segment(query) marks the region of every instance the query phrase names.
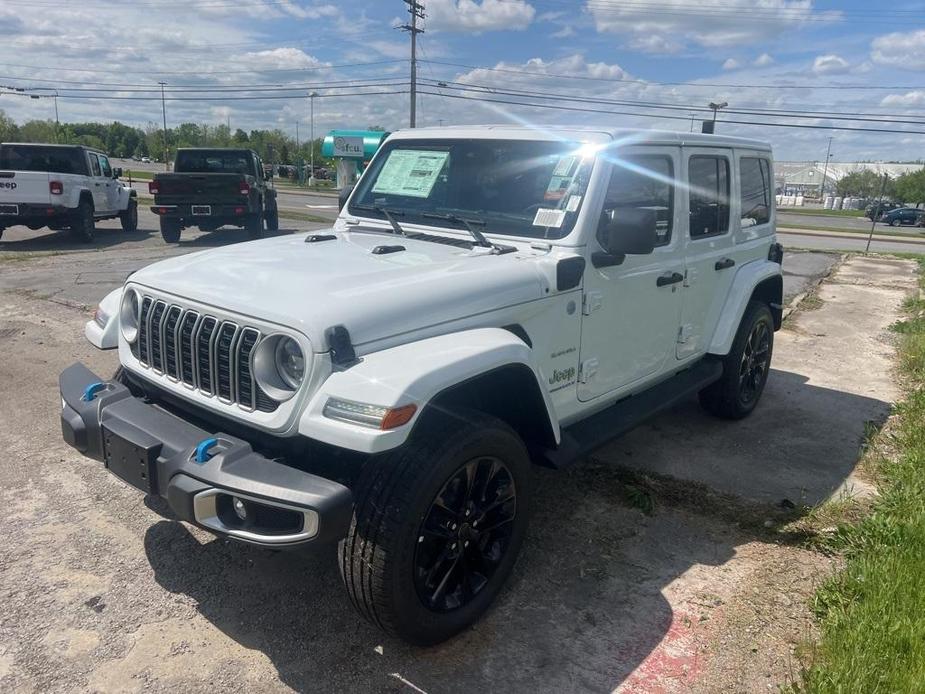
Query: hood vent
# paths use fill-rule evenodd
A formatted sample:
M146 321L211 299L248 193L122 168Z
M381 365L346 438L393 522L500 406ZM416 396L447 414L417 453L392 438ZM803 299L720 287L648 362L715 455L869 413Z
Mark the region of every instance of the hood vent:
M332 240L336 240L336 236L332 234L309 234L305 239L305 243L314 243Z
M388 254L405 251L406 250L405 246L399 245L381 245L374 247L371 251L372 254L379 255Z

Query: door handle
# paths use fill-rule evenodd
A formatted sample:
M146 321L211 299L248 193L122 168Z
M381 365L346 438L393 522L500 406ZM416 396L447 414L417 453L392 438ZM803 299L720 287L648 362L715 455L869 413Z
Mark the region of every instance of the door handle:
M684 278L683 274L676 272L670 272L659 276L657 279L657 286L661 287L682 282Z
M714 267L716 271L718 271L729 268L733 267L735 264L735 260L728 257L724 257L715 263Z

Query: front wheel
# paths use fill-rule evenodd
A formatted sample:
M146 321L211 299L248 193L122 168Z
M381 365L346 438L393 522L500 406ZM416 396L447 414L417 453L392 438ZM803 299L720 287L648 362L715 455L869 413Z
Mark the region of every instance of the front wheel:
M356 508L348 534L339 547L339 562L346 591L359 612L386 632L418 645L430 645L446 640L475 622L496 597L512 570L526 531L531 465L523 442L508 425L492 417L468 411L459 413L426 413L408 442L394 454L367 462L355 488Z
M898 218L893 218L895 219L890 220L889 224L891 227L895 227L900 226L901 222L902 221Z
M740 419L750 414L757 404L762 394L768 377L773 349L774 325L771 311L765 303L752 300L748 305L729 353L723 360L723 376L717 381L699 392L700 404L710 413L728 419Z
M122 230L130 233L136 231L138 226L138 210L137 199L133 198L130 198L126 210L120 213L120 219Z

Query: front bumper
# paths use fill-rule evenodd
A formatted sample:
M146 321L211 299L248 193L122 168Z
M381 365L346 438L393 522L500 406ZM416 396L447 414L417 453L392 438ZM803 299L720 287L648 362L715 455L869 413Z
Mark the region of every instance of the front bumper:
M221 433L210 433L133 396L126 386L116 381L103 381L78 362L61 373L59 383L62 402L61 423L64 440L85 455L99 461L120 479L144 492L163 497L178 517L217 534L264 546L280 547L337 540L345 535L351 518L353 502L350 490L337 482L285 465L256 453L246 441Z

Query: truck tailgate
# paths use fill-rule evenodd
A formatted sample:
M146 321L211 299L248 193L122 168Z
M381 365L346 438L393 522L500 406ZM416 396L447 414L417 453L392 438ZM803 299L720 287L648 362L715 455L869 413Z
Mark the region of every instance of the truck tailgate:
M49 186L50 176L55 175L44 172L18 171L0 171L0 204L30 204L49 205L51 201Z
M214 204L239 202L248 199L241 192L241 184L246 180L243 175L231 173L166 173L156 175L153 183L157 186L156 199L158 204L174 204L193 203Z

